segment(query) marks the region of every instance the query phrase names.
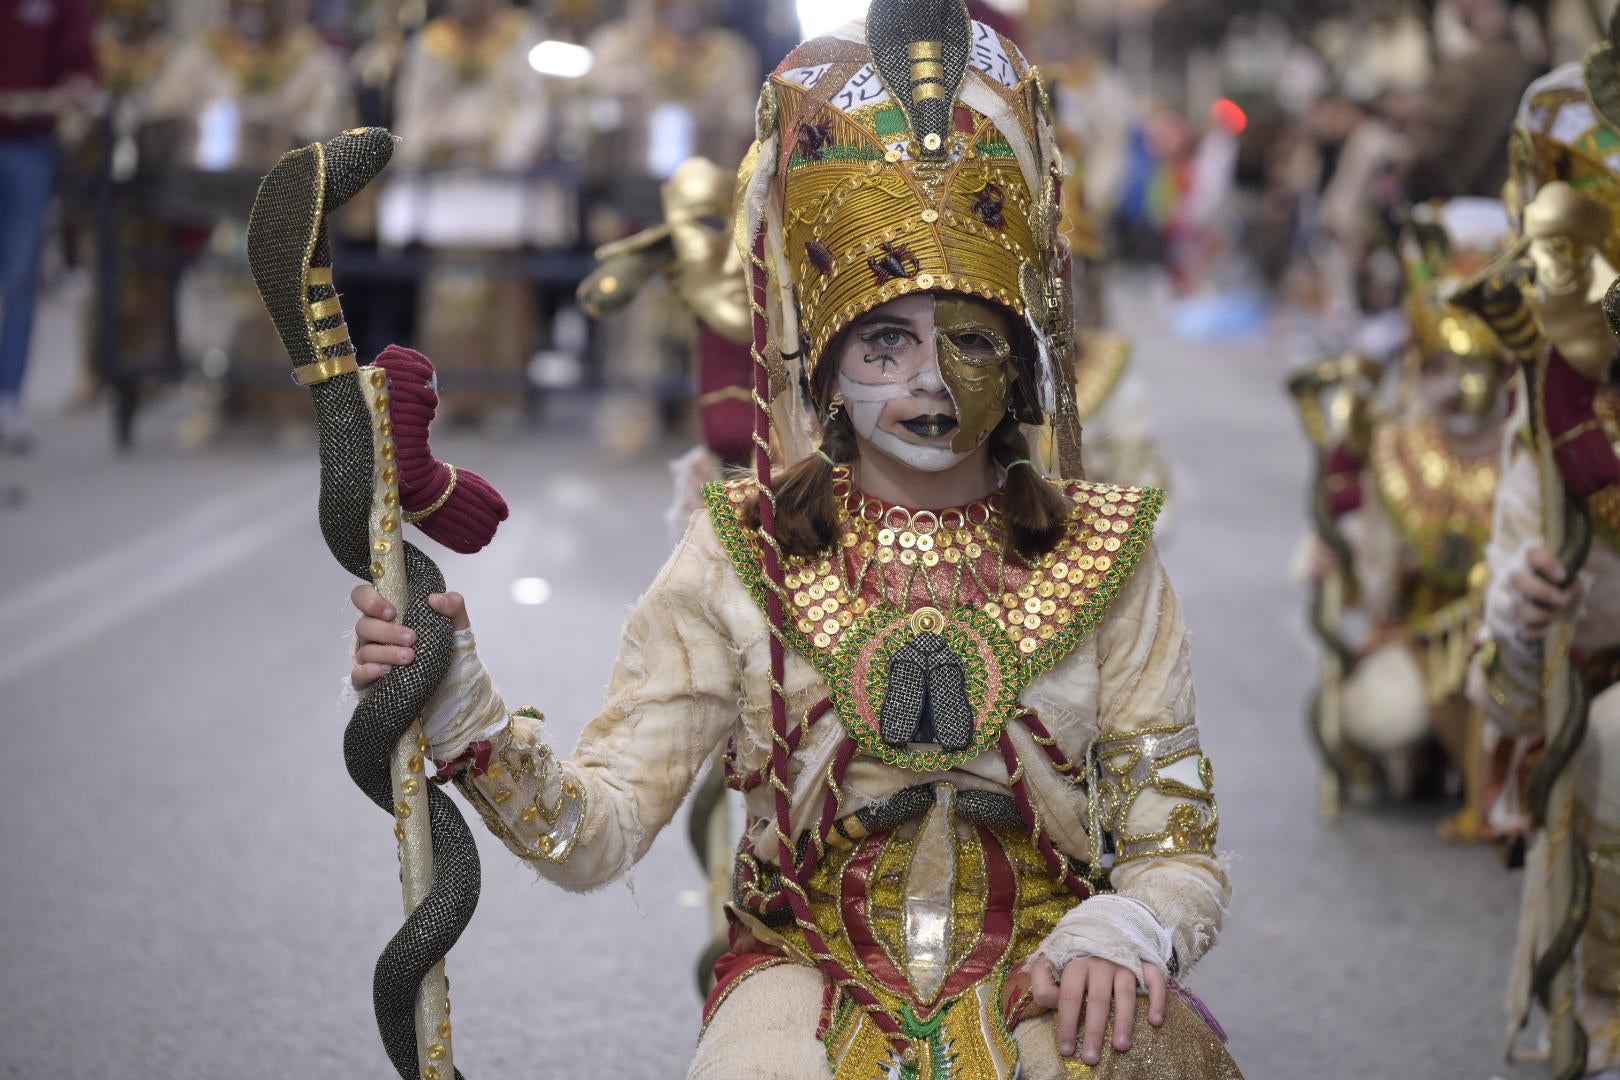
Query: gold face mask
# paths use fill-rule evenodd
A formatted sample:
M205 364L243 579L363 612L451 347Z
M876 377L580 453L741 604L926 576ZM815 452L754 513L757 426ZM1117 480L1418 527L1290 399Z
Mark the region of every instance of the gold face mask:
M1013 332L1012 314L996 304L970 296L946 295L935 299L935 331L941 375L955 403L959 427L950 446L957 454L972 450L1001 422L1008 409L1010 388L1017 375L1011 363Z

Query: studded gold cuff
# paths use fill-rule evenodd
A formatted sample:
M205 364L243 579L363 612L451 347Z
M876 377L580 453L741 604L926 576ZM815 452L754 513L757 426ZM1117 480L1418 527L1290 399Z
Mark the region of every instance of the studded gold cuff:
M1116 865L1142 858L1186 854L1213 854L1218 831L1218 813L1213 792L1213 767L1199 746L1196 726L1149 728L1096 742L1093 773L1101 827L1115 838ZM1162 807L1150 820L1143 820L1145 810L1154 805ZM1144 796L1156 796L1147 803L1137 808Z
M531 722L534 735L544 717L532 708L515 711L503 745L494 754L494 759L483 776L473 779L463 773L455 782L492 832L515 853L527 861L562 864L572 855L588 806L587 792L574 778L567 776L550 747L533 737L524 739L516 729L521 717Z

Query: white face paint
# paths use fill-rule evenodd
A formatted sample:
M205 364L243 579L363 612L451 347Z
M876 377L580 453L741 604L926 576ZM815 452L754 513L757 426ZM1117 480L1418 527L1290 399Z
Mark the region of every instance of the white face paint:
M928 294L915 294L885 304L854 323L836 359L839 365L838 386L858 438L912 469L929 472L945 472L974 455L984 440L962 453L950 448L957 426L957 408L941 373L934 336L934 299Z

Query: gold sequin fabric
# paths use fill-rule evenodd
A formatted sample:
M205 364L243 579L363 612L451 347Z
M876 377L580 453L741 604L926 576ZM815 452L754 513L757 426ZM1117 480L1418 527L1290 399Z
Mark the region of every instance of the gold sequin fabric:
M1423 581L1443 594L1423 606L1425 614L1465 594L1470 571L1482 556L1491 529L1493 502L1500 477L1500 458L1493 452L1474 459L1462 459L1450 448L1435 421L1424 419L1382 428L1375 434L1371 449L1371 471L1379 498L1410 548Z
M1111 1015L1103 1042L1103 1055L1097 1067L1088 1065L1078 1056L1061 1058L1063 1080L1243 1080L1243 1074L1222 1040L1188 1000L1174 991L1167 999L1165 1023L1157 1028L1139 1020L1134 1031L1132 1049L1122 1054L1112 1048L1114 1022ZM1138 1003L1137 1017L1145 1015L1145 1003Z
M1008 552L999 493L984 501L937 511L914 511L872 500L852 486L847 469L838 469L834 481L840 507L840 534L835 550L786 560L783 583L784 638L826 678L841 721L863 751L892 765L930 772L956 767L994 746L1007 722L1019 715L1021 690L1067 655L1098 626L1143 556L1164 497L1161 491L1072 481L1064 484L1074 508L1063 537L1051 552L1029 564ZM965 664L968 697L976 713L972 743L961 750L925 750L887 745L877 730L892 658L923 634L939 634ZM757 481L746 479L708 487L706 497L720 538L746 586L763 608L772 585L764 576L760 537L742 522L748 504L759 497Z

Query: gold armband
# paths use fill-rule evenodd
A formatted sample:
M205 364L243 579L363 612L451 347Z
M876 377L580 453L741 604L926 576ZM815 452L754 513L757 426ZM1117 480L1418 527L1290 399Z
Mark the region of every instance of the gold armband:
M1196 725L1150 728L1096 741L1093 753L1093 775L1101 827L1114 836L1116 865L1147 857L1213 853L1218 831L1218 813L1213 792L1213 767L1199 746ZM1163 804L1150 822L1140 820L1153 804ZM1144 798L1151 800L1138 808Z

